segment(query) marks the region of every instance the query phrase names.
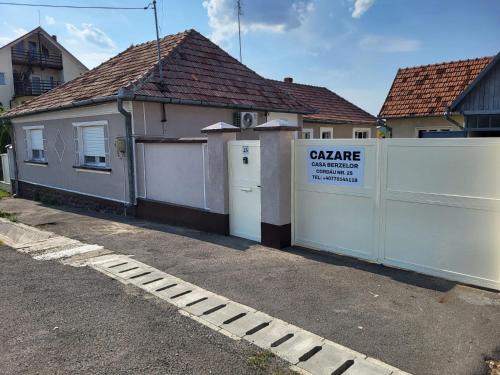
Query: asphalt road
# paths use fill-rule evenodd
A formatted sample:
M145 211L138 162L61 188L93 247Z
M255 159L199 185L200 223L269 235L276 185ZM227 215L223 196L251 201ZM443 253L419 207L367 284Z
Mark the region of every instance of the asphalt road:
M122 254L132 254L140 261L236 301L260 310L362 353L369 355L413 374L445 375L467 375L485 374L485 358L500 358L500 293L460 285L449 281L367 263L346 257L318 254L298 248L290 248L285 251L273 250L249 241L147 222L135 219L72 210L62 207L47 207L35 202L19 199L5 199L0 201L0 210L16 213L19 221L89 243L95 243Z
M269 359L266 371L255 370L247 361L258 351L255 347L243 341L232 340L180 314L168 303L142 293L138 288L124 285L88 267L76 268L51 261L36 261L5 246L0 246L0 374L9 374L288 374L287 364L276 358Z

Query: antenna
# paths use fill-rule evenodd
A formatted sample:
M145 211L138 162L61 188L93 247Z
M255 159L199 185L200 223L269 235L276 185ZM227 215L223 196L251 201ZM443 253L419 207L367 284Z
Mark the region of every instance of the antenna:
M241 35L240 17L242 14L242 9L241 0L236 0L237 13L238 23L238 28L239 44L239 48L240 64L242 61L242 54Z
M157 47L158 61L159 73L160 83L164 82L163 81L163 73L161 57L161 51L159 37L159 31L157 13L156 0L153 0L152 2L154 13L155 18L156 34L156 41Z

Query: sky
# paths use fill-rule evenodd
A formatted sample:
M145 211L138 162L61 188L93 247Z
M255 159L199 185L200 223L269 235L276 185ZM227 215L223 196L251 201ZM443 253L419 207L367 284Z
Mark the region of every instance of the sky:
M500 51L500 0L241 0L242 55L244 64L265 78L282 79L289 76L296 82L326 87L375 115L379 112L398 68L448 61L494 55ZM51 34L56 34L59 42L91 69L130 46L155 38L154 17L152 10L84 10L0 5L0 46L40 25ZM158 0L158 12L161 36L175 33L193 28L209 38L233 56L239 58L236 0ZM10 0L37 4L85 5L141 7L148 4L150 0L42 0Z

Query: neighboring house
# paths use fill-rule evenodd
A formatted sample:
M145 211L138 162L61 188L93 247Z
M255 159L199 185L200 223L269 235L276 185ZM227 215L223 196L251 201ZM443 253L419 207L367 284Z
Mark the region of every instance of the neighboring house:
M373 138L377 136L377 122L376 118L360 108L324 87L320 87L302 84L294 83L292 78L287 77L282 81L271 81L281 89L291 94L299 100L315 109L316 113L303 116L303 123L302 138L321 138L325 139L334 138Z
M20 193L28 195L39 187L75 194L74 201L98 199L98 207L108 205L118 209L134 204L135 140L148 139L202 137L201 128L221 121L238 124L242 122L252 126L274 119L286 117L291 124L302 126L302 115L314 112L313 110L246 67L196 31L190 30L177 34L161 38L161 80L155 41L133 46L81 76L6 113L3 117L13 123L15 148ZM253 130L245 130L238 134L241 139L258 138Z
M409 138L441 135L446 136L498 136L500 128L500 76L499 55L492 57L487 57L399 69L378 117L385 120L387 126L391 131L393 137L405 137ZM437 132L441 134L428 134Z
M5 110L16 106L34 97L42 94L85 73L88 69L58 42L55 35L51 36L40 26L33 30L0 48L0 103Z

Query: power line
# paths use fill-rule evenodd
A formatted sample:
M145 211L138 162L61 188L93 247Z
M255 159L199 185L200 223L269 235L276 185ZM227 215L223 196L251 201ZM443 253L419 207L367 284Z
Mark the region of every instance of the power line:
M101 6L89 6L67 5L43 4L22 3L6 2L0 2L0 5L24 6L33 7L63 8L82 9L94 9L117 10L146 10L150 8L150 4L144 7L123 7Z

